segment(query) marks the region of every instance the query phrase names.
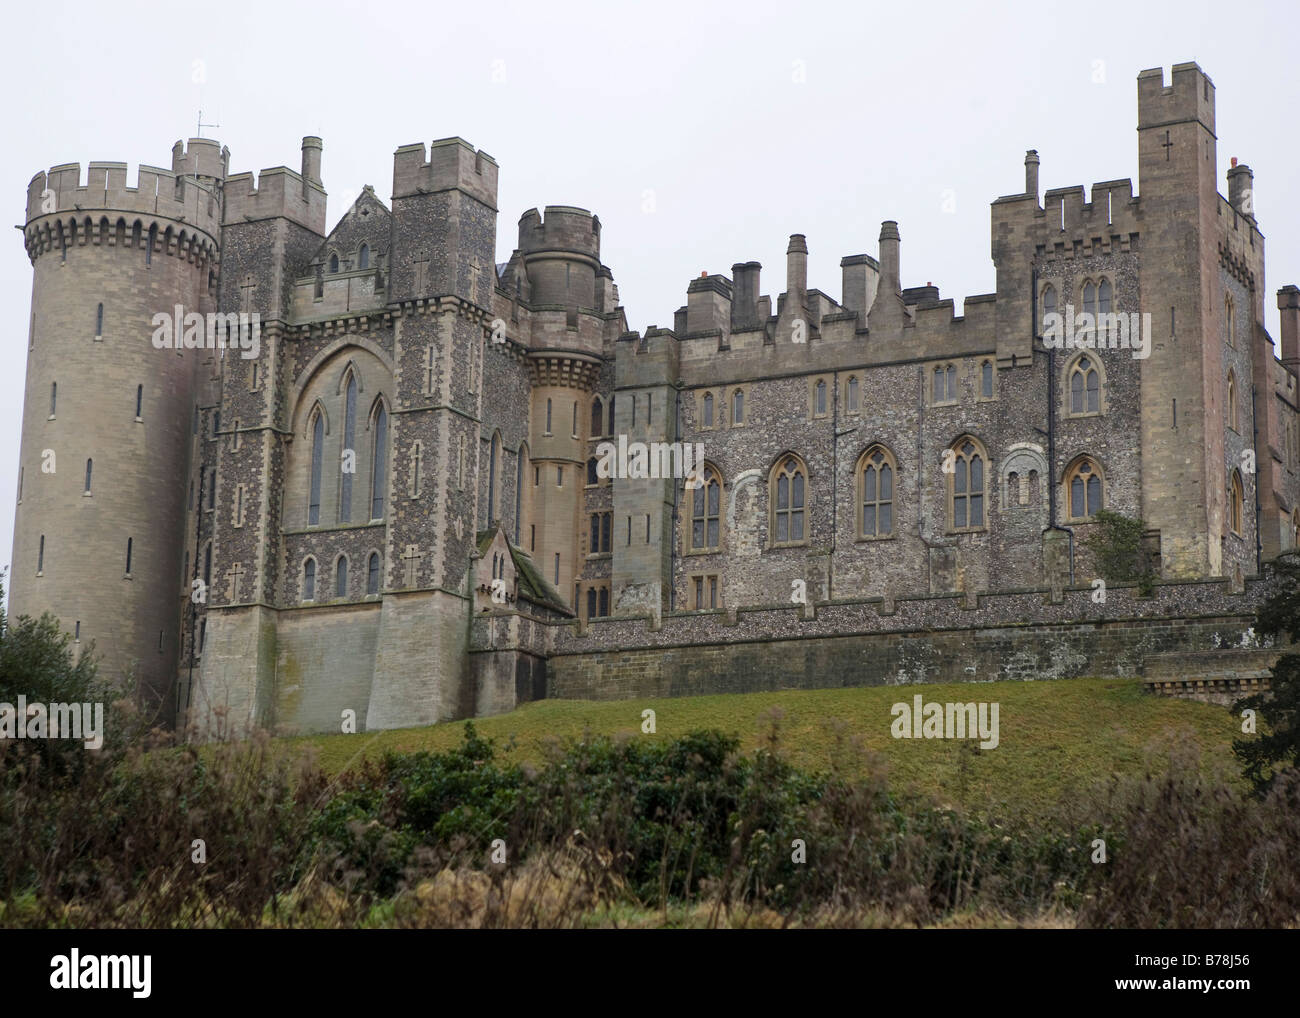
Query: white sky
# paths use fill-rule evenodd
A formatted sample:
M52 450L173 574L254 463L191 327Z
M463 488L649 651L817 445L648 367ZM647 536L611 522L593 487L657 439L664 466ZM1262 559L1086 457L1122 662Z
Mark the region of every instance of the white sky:
M899 220L904 286L934 282L950 298L993 291L989 202L1023 190L1024 150L1039 149L1042 189L1136 176L1136 75L1141 70L1195 59L1216 83L1220 192L1231 155L1256 173L1256 209L1267 243L1266 324L1277 339L1276 289L1300 278L1300 228L1284 197L1300 192L1296 8L1292 0L1212 5L1204 2L970 3L753 2L564 3L557 0L463 4L226 1L214 7L115 0L111 3L17 5L7 15L18 22L0 69L4 95L0 190L19 224L31 175L63 162L113 161L165 167L174 141L194 135L198 109L219 126L202 132L230 146L232 173L300 162L300 137L320 134L331 227L366 182L388 202L396 147L458 134L500 163L497 261L509 258L523 211L555 203L588 207L602 219L602 260L611 267L632 329L670 325L691 278L749 260L763 262L763 292L782 292L788 234L807 234L810 285L840 299L840 257L876 251L881 220ZM0 309L9 339L0 350L0 564L10 559L32 273L19 234L0 247ZM204 61L206 84L194 83L195 61Z

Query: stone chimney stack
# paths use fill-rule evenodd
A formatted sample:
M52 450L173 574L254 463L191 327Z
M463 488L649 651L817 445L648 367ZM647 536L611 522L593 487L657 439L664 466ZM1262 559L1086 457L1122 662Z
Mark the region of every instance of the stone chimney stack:
M847 309L858 313L860 321L865 325L866 316L874 300L879 280L879 263L869 255L860 254L844 257L841 262L842 276L842 305Z
M1034 197L1037 202L1039 192L1039 176L1040 160L1036 150L1028 150L1025 157L1025 193Z
M302 150L301 175L305 181L321 185L321 158L323 145L321 137L307 136L302 139Z
M1240 214L1255 219L1253 195L1253 173L1249 167L1243 164L1239 165L1233 156L1231 167L1227 173L1230 205Z
M802 307L802 296L807 290L807 249L805 235L795 234L790 236L787 252L787 287L788 299L795 300Z
M880 289L887 293L896 294L901 291L900 272L900 237L897 221L884 221L882 225L879 242Z
M734 298L732 306L732 329L736 331L758 327L759 322L758 307L760 292L760 276L761 264L755 261L744 263L737 263L732 266L734 285Z
M1280 313L1280 331L1281 361L1284 367L1296 375L1300 375L1300 289L1294 283L1281 288L1277 295L1277 302Z

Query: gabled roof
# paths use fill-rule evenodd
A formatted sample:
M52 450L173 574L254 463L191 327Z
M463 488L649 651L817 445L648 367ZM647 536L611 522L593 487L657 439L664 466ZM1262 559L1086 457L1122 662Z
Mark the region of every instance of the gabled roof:
M378 198L371 185L365 185L361 193L348 210L335 225L317 252L317 257L323 260L331 250L348 251L355 249L364 240L373 248L387 245L392 214L387 206Z
M520 548L511 543L503 530L498 526L476 533L477 549L482 556L493 543L499 530L511 556L517 575L520 594L534 602L571 615L573 611L564 601L557 589L549 583L528 554Z

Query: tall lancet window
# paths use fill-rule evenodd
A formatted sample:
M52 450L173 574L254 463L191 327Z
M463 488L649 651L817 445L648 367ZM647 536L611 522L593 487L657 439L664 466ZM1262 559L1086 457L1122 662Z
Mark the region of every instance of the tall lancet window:
M378 405L374 420L374 440L372 464L372 498L371 519L383 519L386 483L387 441L387 414L382 402Z
M495 518L496 510L496 484L499 441L495 434L490 445L487 514L487 524L490 528Z
M343 449L341 461L342 470L339 511L339 522L346 523L351 521L351 505L353 482L356 464L355 437L357 389L355 374L349 372L346 391L343 444Z
M524 461L523 446L516 455L516 466L514 542L517 546L520 542L522 507L522 493L524 481Z
M318 525L320 520L321 485L324 441L324 417L319 411L315 414L312 430L311 471L308 525Z

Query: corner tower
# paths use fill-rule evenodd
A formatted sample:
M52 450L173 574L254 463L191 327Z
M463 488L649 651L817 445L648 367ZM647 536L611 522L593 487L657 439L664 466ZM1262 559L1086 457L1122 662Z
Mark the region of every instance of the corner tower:
M606 311L611 308L612 281L600 262L600 221L591 211L569 206L547 206L542 216L533 208L520 218L518 254L522 260L527 299L532 307L528 360L532 391L530 457L534 475L532 514L537 530L534 558L545 577L569 603L583 563L579 537L584 505L585 466L591 441L591 397L600 379L605 342Z
M214 311L224 180L229 153L211 139L194 139L173 149L173 170L140 165L136 186L128 186L126 163L91 162L84 185L79 164L65 164L37 174L29 184L23 240L34 269L11 584L13 614L53 614L83 648L93 639L105 679L123 684L168 723L175 717L172 690L177 664L185 505L196 366L204 351L155 347L155 315Z
M1152 349L1141 370L1143 477L1143 519L1160 530L1163 571L1169 577L1222 575L1221 543L1227 503L1222 404L1224 387L1217 323L1223 296L1218 270L1215 108L1214 84L1194 62L1174 65L1171 84L1165 86L1162 68L1143 71L1138 78L1139 191L1142 220L1141 253L1141 311L1152 316Z

